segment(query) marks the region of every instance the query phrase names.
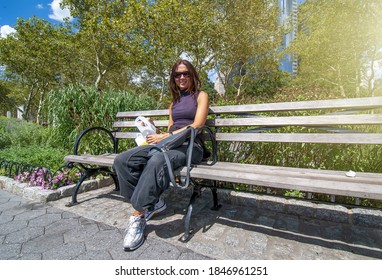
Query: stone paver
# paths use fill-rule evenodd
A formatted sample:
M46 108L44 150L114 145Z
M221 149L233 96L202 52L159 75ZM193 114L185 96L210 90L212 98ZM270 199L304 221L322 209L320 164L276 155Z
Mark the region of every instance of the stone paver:
M192 238L186 243L179 242L184 230L183 218L189 197L189 193L172 190L165 193L167 208L164 212L149 221L146 230L146 240L142 247L132 252L124 252L122 246L127 220L132 210L130 204L126 202L113 190L114 186L109 186L78 195L79 204L69 208L65 206L70 198L65 198L47 203L41 203L29 200L0 189L0 259L47 260L200 260L216 259L291 260L337 259L352 260L382 259L382 225L377 226L382 214L362 209L355 209L351 214L342 206L313 205L308 202L299 202L277 198L268 202L263 196L255 199L260 205L246 197L248 203L244 203L236 196L233 204L222 195L222 208L218 211L210 210L212 195L203 193L201 198L195 204L191 224L193 231Z
M125 217L110 221L112 225L84 217L74 212L68 211L76 208L61 208L28 200L0 189L0 260L104 260L161 259L208 259L208 258L184 247L170 244L157 238L148 239L142 247L133 252L124 252L121 245L124 235ZM103 203L103 207L121 208L121 203L106 199ZM105 214L92 211L91 218L104 217ZM96 204L92 201L91 206L83 204L88 212L94 208ZM116 228L115 223L124 225Z

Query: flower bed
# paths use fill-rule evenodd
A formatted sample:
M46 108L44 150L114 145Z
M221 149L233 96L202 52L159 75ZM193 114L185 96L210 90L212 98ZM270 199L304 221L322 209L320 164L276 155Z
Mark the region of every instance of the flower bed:
M44 189L54 190L65 186L74 184L74 182L78 181L81 175L79 172L61 171L56 172L55 175L51 175L48 169L41 167L43 168L36 168L31 171L25 171L15 176L15 181L22 183L26 183L30 186L38 186Z

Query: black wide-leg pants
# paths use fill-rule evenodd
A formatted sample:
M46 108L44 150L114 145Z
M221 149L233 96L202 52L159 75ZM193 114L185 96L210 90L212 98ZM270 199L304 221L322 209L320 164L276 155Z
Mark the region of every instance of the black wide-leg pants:
M113 166L118 178L121 195L130 200L132 205L135 210L142 211L146 209L152 210L154 206L158 201L160 195L168 188L170 181L164 156L162 152L157 152L149 157L150 145L146 145L136 147L121 153L115 159ZM187 146L184 145L176 149L167 151L173 170L186 165L186 158ZM201 162L203 155L203 148L195 142L192 155L192 163L196 164Z

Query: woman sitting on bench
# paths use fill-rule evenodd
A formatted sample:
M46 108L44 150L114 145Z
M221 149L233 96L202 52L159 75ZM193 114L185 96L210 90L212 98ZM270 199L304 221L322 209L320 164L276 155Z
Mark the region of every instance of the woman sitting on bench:
M132 251L140 247L144 241L144 231L147 221L151 218L153 214L163 211L166 207L165 201L159 197L168 187L170 182L163 153L156 153L151 156L147 155L152 147L149 145L133 148L118 155L115 159L113 167L117 174L121 195L130 200L134 210L133 214L129 219L126 235L124 239L123 246L125 251ZM209 106L208 95L206 92L200 90L200 80L195 68L191 63L186 60L180 60L173 65L171 72L169 86L172 96L172 101L169 108L169 115L168 132L164 133L148 135L146 139L148 144L156 144L161 140L169 136L180 132L190 126L194 128L202 127L205 123L208 113ZM167 152L172 164L172 169L176 169L186 165L186 158L187 146L183 146ZM203 147L195 142L192 155L192 163L197 164L201 162L203 157Z

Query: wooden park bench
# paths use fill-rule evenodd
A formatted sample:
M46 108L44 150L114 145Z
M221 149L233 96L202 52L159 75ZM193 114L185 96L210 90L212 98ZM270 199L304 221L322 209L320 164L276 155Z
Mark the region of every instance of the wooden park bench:
M217 143L221 153L232 153L240 157L239 147L246 144L259 145L263 142L290 143L309 143L309 145L329 145L334 144L357 145L382 145L382 116L381 112L382 104L382 97L323 100L238 105L228 106L214 106L210 108L207 125L214 130ZM251 190L255 186L263 187L268 194L274 190L293 190L305 193L308 199L317 194L328 195L333 203L337 196L354 197L358 204L360 199L369 199L382 200L382 173L368 173L355 170L355 174L350 173L346 170L322 170L318 168L300 168L280 165L274 166L235 162L236 160L226 161L218 160L212 164L209 162L194 166L191 171L191 177L194 183L192 196L190 200L185 220L185 234L180 240L185 241L190 238L190 219L194 200L200 193L201 187L209 186L213 194L213 208L218 210L219 206L216 190L226 184L233 185L237 191L239 185L245 191ZM90 128L78 137L75 147L74 155L69 155L64 158L71 165L76 164L81 166L83 170L83 175L75 187L70 205L75 205L78 190L83 180L98 173L105 173L112 176L118 190L118 184L117 179L111 167L118 150L118 142L124 139L135 139L137 132L135 127L134 120L137 116L151 117L159 128L167 128L167 122L168 110L149 110L146 111L118 112L113 127L114 131L98 128L107 133L115 145L112 153L103 155L77 154L78 145L83 135L95 128ZM185 176L185 167L176 172L181 176Z

